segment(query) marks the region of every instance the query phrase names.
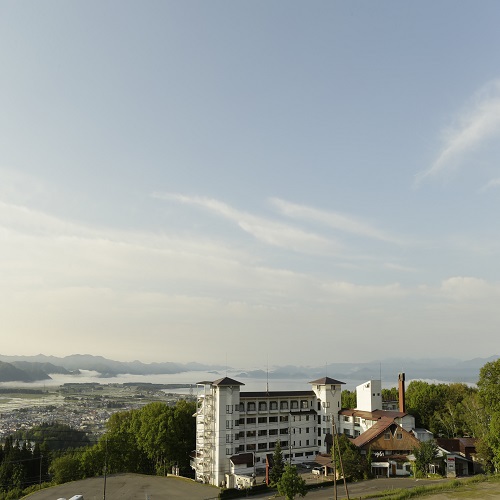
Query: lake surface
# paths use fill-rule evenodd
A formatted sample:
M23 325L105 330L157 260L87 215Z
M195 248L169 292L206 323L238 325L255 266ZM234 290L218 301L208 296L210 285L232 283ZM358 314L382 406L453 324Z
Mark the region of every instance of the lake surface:
M218 372L191 371L173 374L139 375L123 374L112 377L101 377L98 372L85 370L81 370L81 375L69 375L51 374L52 379L30 383L14 382L0 382L0 387L30 388L49 389L68 383L82 383L119 384L135 382L140 383L169 384L179 384L194 385L201 381L213 381L226 376L233 378L244 384L241 391L265 391L268 384L269 391L280 391L309 390L311 386L308 379L279 379L269 378L268 382L263 378L240 377L241 372L234 373L230 371ZM167 389L169 393L188 394L197 395L198 388L187 388ZM364 380L344 380L343 389L354 390L356 386L366 381ZM382 386L386 388L397 387L397 381L383 382ZM426 381L430 383L438 383L441 381L431 380ZM411 380L406 380L407 387Z

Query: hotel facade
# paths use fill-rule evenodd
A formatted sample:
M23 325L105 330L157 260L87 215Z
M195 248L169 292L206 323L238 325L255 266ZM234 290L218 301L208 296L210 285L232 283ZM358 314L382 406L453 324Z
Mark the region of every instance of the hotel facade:
M212 382L200 382L201 389L196 412L196 450L191 463L198 481L219 486L234 487L234 477L247 475L250 479L256 468L265 469L266 455L273 452L278 439L285 458L293 463L313 461L318 453L328 453L332 442L332 424L339 426L339 412L341 408L341 387L343 382L327 377L310 382L311 390L298 391L241 392L242 383L226 377Z

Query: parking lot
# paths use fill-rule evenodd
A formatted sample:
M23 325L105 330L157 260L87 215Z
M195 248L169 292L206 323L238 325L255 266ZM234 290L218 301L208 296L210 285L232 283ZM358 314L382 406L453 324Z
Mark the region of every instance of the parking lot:
M219 489L209 485L200 484L188 479L171 476L167 477L151 476L135 474L118 474L106 477L106 500L126 499L131 500L157 500L164 499L173 500L180 499L201 500L214 499L218 497ZM85 500L102 500L104 496L104 477L98 477L72 482L38 491L24 498L31 500L56 500L60 498L68 499L77 494L82 494Z

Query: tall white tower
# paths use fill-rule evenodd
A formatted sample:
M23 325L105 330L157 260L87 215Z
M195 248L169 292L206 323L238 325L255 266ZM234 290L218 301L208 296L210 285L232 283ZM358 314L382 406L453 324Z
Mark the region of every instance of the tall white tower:
M204 385L204 393L198 397L197 422L197 457L196 478L204 482L215 485L220 487L225 480L225 473L229 468L230 457L235 453L235 436L238 431L240 396L240 386L244 384L230 378L225 377L212 382L200 382L199 385Z
M382 410L382 387L381 380L371 380L356 386L357 410L372 412L376 410Z
M317 412L317 436L319 453L328 453L333 440L332 434L333 424L338 428L339 424L339 412L341 408L341 385L345 383L328 377L326 377L310 382L312 389L316 396L317 400L317 406L315 409Z

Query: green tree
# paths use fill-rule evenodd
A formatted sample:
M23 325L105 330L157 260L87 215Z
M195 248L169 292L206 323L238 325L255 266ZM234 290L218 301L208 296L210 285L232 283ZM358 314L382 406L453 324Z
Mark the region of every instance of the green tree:
M431 384L421 381L412 381L409 385L406 394L406 404L409 412L415 416L417 427L424 427L437 434L434 422L434 415L437 409L441 408L444 401L446 401L444 390L445 384Z
M293 500L298 495L304 497L307 493L305 480L301 478L297 471L296 467L290 464L286 464L282 475L277 484L278 492L288 500Z
M89 448L85 448L81 456L81 467L83 475L85 478L98 476L103 474L106 458L106 454L105 441L101 438L97 444Z
M399 401L399 393L398 388L394 387L393 387L389 389L382 389L382 400L385 401Z
M21 452L19 448L19 442L12 440L14 439L10 436L6 438L4 445L4 459L0 467L0 487L2 491L8 491L17 486L14 482L20 473L14 468L14 464L20 464Z
M427 441L425 442L421 442L419 446L414 448L413 453L415 457L416 476L421 477L426 477L429 471L429 467L434 461L437 457L438 453L438 449L436 443L433 441Z
M341 393L341 404L342 408L351 409L352 409L356 408L357 402L356 395L356 391L343 390Z
M18 431L13 437L22 441L32 441L36 443L45 443L50 450L65 450L70 448L74 449L90 445L90 441L86 433L83 431L75 429L68 425L55 422L57 423L43 423L28 430Z
M101 438L100 447L105 453L107 460L107 471L110 473L129 472L136 473L151 473L150 462L145 452L140 446L133 426L135 417L140 410L131 410L122 412L114 413L107 422L107 430L105 435Z
M150 403L139 410L134 410L116 413L111 416L107 424L106 434L99 439L98 443L84 452L82 456L82 469L86 477L102 474L106 462L107 473L130 472L148 474L162 474L174 464L178 465L181 470L187 471L189 467L189 453L196 447L196 429L193 415L196 410L196 404L182 400L173 407L161 402Z
M193 415L196 411L196 403L180 400L174 407L169 422L169 430L171 437L172 448L168 450L168 458L171 464L177 464L182 472L190 470L190 461L189 454L196 446L196 429L195 422Z
M462 402L463 414L463 418L468 435L477 438L481 438L487 432L489 424L489 419L480 401L478 392L476 391L465 398Z
M366 460L364 460L358 448L343 434L340 434L337 439L334 447L332 447L332 460L335 465L336 470L339 476L343 473L344 477L354 480L359 480L364 478L368 473L366 469ZM342 460L342 465L340 462L339 455Z
M485 409L491 414L500 412L500 358L495 361L487 363L481 368L478 382L477 384L479 392L479 397Z
M495 361L487 363L481 368L478 383L478 400L484 412L487 425L479 439L478 447L479 451L479 455L487 469L500 470L500 358Z
M136 436L139 447L148 457L151 460L156 472L160 474L164 470L165 462L169 457L169 453L173 448L173 436L169 429L169 418L172 412L172 408L161 402L156 402L148 404L144 407L136 414Z
M53 479L56 484L60 484L81 479L83 476L80 458L74 453L67 453L65 455L55 458L50 465L49 471L52 475Z
M277 439L275 449L273 455L273 460L272 467L270 473L270 482L272 486L277 485L282 476L284 472L284 465L283 454L281 448L280 441Z
M454 437L471 434L470 422L465 418L466 412L464 406L477 390L464 384L431 384L421 381L412 381L408 387L406 394L406 399L408 411L415 416L417 426L427 428L437 436Z

